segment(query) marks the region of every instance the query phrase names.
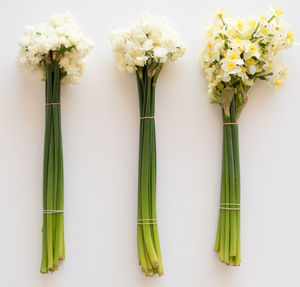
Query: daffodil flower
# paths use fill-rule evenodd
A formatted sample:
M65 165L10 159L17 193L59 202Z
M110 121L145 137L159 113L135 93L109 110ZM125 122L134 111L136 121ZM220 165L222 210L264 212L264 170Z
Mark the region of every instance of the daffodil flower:
M274 87L280 87L287 74L285 67L278 68L274 64L277 53L285 49L290 49L295 42L295 38L288 24L283 21L281 9L271 9L272 15L269 19L263 15L247 18L233 18L224 13L216 12L213 23L208 29L209 33L208 43L202 52L201 62L208 84L208 93L211 103L216 103L221 106L224 124L223 131L223 161L221 187L221 195L218 228L214 250L219 254L221 260L229 265L240 265L241 260L240 237L240 179L238 141L238 130L237 121L242 110L247 102L247 92L257 80L268 80Z

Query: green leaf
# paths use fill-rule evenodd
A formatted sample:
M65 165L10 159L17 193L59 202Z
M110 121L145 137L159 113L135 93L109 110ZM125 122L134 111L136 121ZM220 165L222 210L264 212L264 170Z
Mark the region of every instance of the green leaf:
M58 52L57 53L62 55L66 52L71 52L73 48L74 49L76 50L76 46L74 45L73 45L69 47L64 46L66 45L61 45L60 49L56 51Z

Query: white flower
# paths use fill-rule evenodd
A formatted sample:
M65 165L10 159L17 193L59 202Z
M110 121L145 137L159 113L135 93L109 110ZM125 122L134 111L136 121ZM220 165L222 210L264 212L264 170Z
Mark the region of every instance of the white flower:
M143 43L142 47L144 51L151 51L153 48L153 41L152 39L148 39Z
M228 52L226 54L227 61L228 60L232 62L237 65L242 65L244 64L244 60L240 58L240 50L237 48L233 48L232 50L228 50Z
M236 64L235 63L235 62L230 60L226 58L225 58L223 59L222 59L221 63L221 67L226 73L231 74L236 74L240 72L241 71L241 67Z
M157 62L166 63L168 59L168 53L169 53L168 49L167 49L163 47L155 47L153 50L153 56L154 58Z
M278 17L282 15L283 13L281 9L272 7L271 10L271 11L273 15Z
M216 14L216 17L220 17L220 16L222 17L227 16L228 12L227 14L227 9L223 7L219 9L213 9L212 12L215 16Z
M238 32L243 33L243 32L245 28L245 24L243 19L237 19L235 22L235 28Z
M156 18L152 17L148 14L144 14L144 15L137 24L130 28L125 30L117 30L110 33L110 40L114 56L120 70L125 70L129 72L134 72L137 67L144 67L147 63L151 59L158 63L165 63L174 61L185 53L185 46L178 39L177 33L172 29L167 18Z
M270 74L273 70L273 63L276 55L280 50L288 49L295 44L295 38L288 24L283 21L281 16L282 11L278 9L273 9L270 18L263 16L252 16L248 18L231 18L222 10L216 12L213 22L207 29L207 41L201 53L201 63L209 83L209 94L214 102L220 102L221 89L226 86L239 85L243 88L248 87L253 85L256 79L269 79L272 84L276 86L280 86L282 78L286 76L286 70L283 68L276 72L272 78Z
M253 58L249 58L248 60L247 58L246 64L248 68L248 72L253 75L254 74L255 74L257 70L256 65L256 63L254 59Z
M272 77L270 83L271 86L277 88L275 87L280 87L282 83L282 80L285 79L288 74L288 69L286 65L284 64L282 64L282 65L278 70L274 72Z
M64 14L59 14L55 15L51 18L49 23L42 23L35 26L27 26L24 33L19 42L20 49L17 61L20 66L23 66L30 70L36 70L44 79L45 72L45 68L44 66L46 58L48 58L51 52L52 59L59 61L60 67L65 74L64 78L62 80L63 83L77 83L82 74L84 65L84 58L89 53L93 46L92 41L84 36L76 24L72 15L68 13Z
M224 82L229 82L231 79L230 73L229 73L227 68L226 71L224 69L220 69L218 74L217 74L216 78L223 81Z
M258 45L256 43L252 43L252 42L248 40L249 41L245 41L244 45L245 49L245 59L248 59L253 57L260 58L260 51Z

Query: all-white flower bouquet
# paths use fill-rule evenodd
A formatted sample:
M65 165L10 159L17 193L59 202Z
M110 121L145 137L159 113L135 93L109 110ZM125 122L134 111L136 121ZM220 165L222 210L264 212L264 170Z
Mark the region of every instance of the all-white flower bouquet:
M27 27L24 34L19 43L20 49L17 61L22 66L30 70L37 71L45 82L46 87L45 108L46 112L45 119L44 159L43 178L43 224L41 273L45 273L57 270L59 261L65 259L64 226L64 186L63 163L61 119L61 84L77 83L82 74L84 65L84 59L91 49L93 45L91 41L84 36L76 24L71 14L57 14L51 18L50 22Z
M155 18L145 14L137 24L130 28L125 30L117 30L112 32L110 38L115 59L120 69L137 74L136 75L140 108L140 134L139 157L138 205L137 233L139 262L143 271L148 276L155 274L163 275L163 269L157 225L156 204L156 144L154 114L155 106L155 89L158 77L164 65L175 60L183 55L185 51L185 47L178 39L177 33L173 30L167 18Z

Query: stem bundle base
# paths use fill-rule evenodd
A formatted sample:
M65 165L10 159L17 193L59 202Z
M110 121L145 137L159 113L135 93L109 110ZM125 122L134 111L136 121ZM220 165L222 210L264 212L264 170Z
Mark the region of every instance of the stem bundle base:
M60 98L60 75L61 73L58 62L54 61L46 64L46 114L45 127L44 150L43 185L43 214L42 259L40 272L45 273L57 270L59 261L65 259L64 228L64 215L63 211L64 201L64 186L63 163L62 140L61 121Z
M156 274L163 275L163 270L157 224L156 203L156 148L155 127L154 116L155 94L155 78L149 76L146 67L139 74L137 71L137 79L139 95L140 111L141 120L140 125L139 163L138 203L138 219L137 234L139 263L147 277Z
M235 100L233 97L230 110L230 115L227 115L223 109L223 146L222 169L220 207L217 233L214 251L218 253L221 261L229 265L239 266L241 261L240 236L240 175L239 152L238 127L236 123L236 111Z

